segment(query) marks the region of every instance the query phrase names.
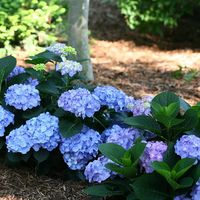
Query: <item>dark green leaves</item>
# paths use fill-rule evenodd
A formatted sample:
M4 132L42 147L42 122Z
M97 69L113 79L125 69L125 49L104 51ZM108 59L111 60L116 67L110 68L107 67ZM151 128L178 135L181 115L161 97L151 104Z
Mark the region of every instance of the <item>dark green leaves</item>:
M38 163L45 162L43 161L47 160L47 158L48 158L50 154L49 151L42 149L41 149L38 151L33 153L34 158L36 159Z
M83 125L83 124L81 120L77 119L73 121L69 121L65 119L63 119L59 121L59 129L63 137L66 138L70 137L76 134L80 133L81 129L82 131Z

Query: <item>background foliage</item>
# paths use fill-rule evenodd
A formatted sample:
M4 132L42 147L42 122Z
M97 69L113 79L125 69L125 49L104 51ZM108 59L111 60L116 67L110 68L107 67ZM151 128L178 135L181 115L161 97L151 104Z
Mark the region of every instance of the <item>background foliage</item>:
M200 1L198 0L191 0L187 1L177 0L118 0L118 4L122 14L124 14L127 21L128 26L132 29L134 29L138 28L143 31L151 32L155 33L160 34L163 32L163 28L166 27L172 28L176 26L177 26L178 23L180 18L187 14L191 14L195 7L199 5Z
M55 41L56 37L56 28L62 21L62 17L66 10L61 2L63 0L28 0L30 1L22 0L1 0L0 3L0 46L5 47L8 52L13 46L17 46L19 45L27 49L27 45L30 50L30 45L45 44L50 42Z

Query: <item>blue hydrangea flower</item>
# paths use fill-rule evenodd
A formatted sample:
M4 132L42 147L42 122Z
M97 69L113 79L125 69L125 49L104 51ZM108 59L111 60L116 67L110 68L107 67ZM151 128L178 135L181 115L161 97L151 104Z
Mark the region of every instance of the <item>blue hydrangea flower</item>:
M33 144L31 137L32 136L28 133L27 128L25 125L22 125L22 126L10 132L11 133L7 136L6 137L6 143L8 151L8 152L19 153L25 154L30 151L31 148Z
M175 153L181 157L182 158L192 158L200 160L200 138L194 135L183 135L176 143L174 147L175 149Z
M0 137L2 137L4 135L5 129L9 124L14 123L14 114L13 114L10 112L6 110L0 105Z
M34 86L22 84L17 84L10 86L7 90L5 96L5 100L6 104L14 107L17 109L28 110L26 109L31 109L40 105L40 100L39 92Z
M135 105L135 101L137 101L133 98L135 97L130 96L126 96L125 101L125 111L132 111Z
M199 200L200 198L200 180L196 183L196 187L195 185L191 193L192 199L193 200Z
M70 60L66 60L66 61L61 62L56 65L56 70L61 72L62 75L70 75L68 76L72 77L77 73L81 71L82 71L82 65L79 63L75 61Z
M148 96L147 96L143 98L135 101L135 104L132 110L134 116L145 115L150 115L151 113L150 104L153 98L154 97Z
M89 161L93 159L98 153L98 146L101 142L101 137L99 133L93 130L86 127L84 127L80 133L73 136L69 138L63 138L62 142L60 146L60 150L63 155L64 160L70 169L75 170L79 170L84 169L84 168L88 162Z
M25 69L22 67L18 66L17 65L9 75L7 78L7 80L9 80L14 77L20 74L25 73Z
M87 89L81 88L77 88L79 89L73 89L63 93L60 97L58 101L58 106L62 108L66 111L68 111L75 114L76 117L83 117L81 118L89 117L93 117L94 113L100 109L100 104L98 98L94 95L90 93Z
M55 43L50 46L46 48L46 50L52 52L57 55L59 56L67 54L66 55L68 55L68 54L69 53L65 52L66 45L63 43Z
M25 84L28 84L35 87L39 84L39 81L36 79L30 78L29 77L27 81L25 81Z
M179 195L181 196L177 196L173 199L176 200L190 200L192 199L184 196L186 195Z
M105 166L108 162L109 164L109 159L108 159L103 156L102 156L98 158L98 159L91 162L87 165L85 169L84 174L87 180L91 183L96 182L101 183L101 182L106 180L111 177L112 173L111 170L107 169Z
M163 159L164 154L167 149L167 145L164 142L160 141L148 141L147 144L143 154L141 158L140 157L141 163L141 164L144 168L147 174L153 172L151 165L154 161L162 161Z
M121 127L117 125L113 125L112 127L105 130L102 135L103 140L107 143L114 143L120 145L126 149L128 149L132 147L134 142L137 138L141 136L139 131L137 129L129 128L121 128Z
M108 106L108 108L113 109L115 109L115 111L122 111L126 106L126 94L122 91L117 89L117 88L110 86L99 86L95 88L93 94L97 96L100 100L101 105Z
M10 133L6 138L6 142L9 153L10 152L26 154L32 147L35 151L37 151L41 148L48 149L46 150L51 151L57 147L61 139L60 137L58 123L58 118L49 114L50 113L43 113L36 117L35 117L27 121L26 120L26 124L10 132Z

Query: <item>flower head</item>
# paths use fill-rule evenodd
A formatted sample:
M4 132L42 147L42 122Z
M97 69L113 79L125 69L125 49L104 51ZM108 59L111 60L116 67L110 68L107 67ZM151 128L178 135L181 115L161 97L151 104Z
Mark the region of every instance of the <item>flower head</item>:
M161 161L163 160L163 156L166 150L167 150L167 146L164 142L160 141L149 141L151 142L147 142L146 149L145 147L144 153L141 158L141 163L144 168L147 174L153 172L151 165L154 161Z
M9 75L7 78L7 80L9 80L14 77L20 74L25 73L25 69L22 67L18 66L17 65Z
M193 200L199 200L200 198L200 180L199 180L194 187L191 193L192 199Z
M149 96L147 96L143 98L135 101L135 104L132 110L134 116L145 115L149 115L151 114L150 103L152 101L153 97Z
M98 158L98 159L91 162L87 165L85 169L84 174L86 178L90 183L95 182L102 183L100 182L104 181L109 178L112 174L111 170L107 169L105 166L108 162L109 164L109 159L108 159L103 156L102 156Z
M10 86L7 90L5 96L5 100L6 104L14 107L17 109L28 110L26 109L31 109L40 105L40 100L39 92L34 86L22 84L17 84Z
M2 137L4 135L5 129L9 124L14 123L14 114L13 114L10 112L6 110L0 105L0 137Z
M51 151L57 147L59 142L61 138L60 137L58 123L58 118L49 114L50 113L43 113L36 117L35 117L27 121L26 120L26 124L10 132L10 133L6 138L6 142L8 150L9 151L16 153L20 153L25 154L32 148L36 151L37 151L41 148L48 149L46 150Z
M121 127L117 125L113 125L111 128L107 129L103 132L102 137L103 137L105 142L108 143L114 143L120 145L126 149L127 149L131 148L135 140L140 136L140 132L136 129L130 128L121 128Z
M57 71L61 71L61 74L64 75L70 75L68 76L72 77L77 73L81 71L82 71L82 65L79 63L75 61L67 60L62 62L61 62L56 65L56 69Z
M93 94L97 96L99 98L101 105L108 106L108 108L113 109L116 111L120 111L124 109L126 102L125 104L126 94L124 92L114 87L110 86L99 86L95 88Z
M94 113L100 109L100 104L98 98L94 95L90 93L87 89L81 88L77 88L79 89L73 89L63 93L60 97L58 101L58 106L62 108L66 111L68 111L75 114L76 117L83 117L81 118L89 117L93 117Z
M101 137L99 133L93 130L86 127L84 127L80 133L73 136L69 138L63 138L62 142L60 146L60 150L63 155L64 160L67 164L69 168L73 170L77 170L84 169L84 168L88 162L89 161L95 157L98 153L98 146L100 142L101 144Z
M176 143L174 147L175 149L175 153L181 157L182 158L192 158L200 160L200 138L194 135L183 135Z

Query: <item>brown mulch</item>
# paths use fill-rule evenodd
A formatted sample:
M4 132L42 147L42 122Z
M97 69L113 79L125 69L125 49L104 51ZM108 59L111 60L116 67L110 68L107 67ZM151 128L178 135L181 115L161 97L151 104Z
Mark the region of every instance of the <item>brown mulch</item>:
M82 189L86 186L82 183L69 181L64 182L64 181L58 179L54 179L44 176L45 177L35 175L32 171L25 169L11 169L4 166L0 164L0 200L86 200L88 199L84 193L83 195Z

